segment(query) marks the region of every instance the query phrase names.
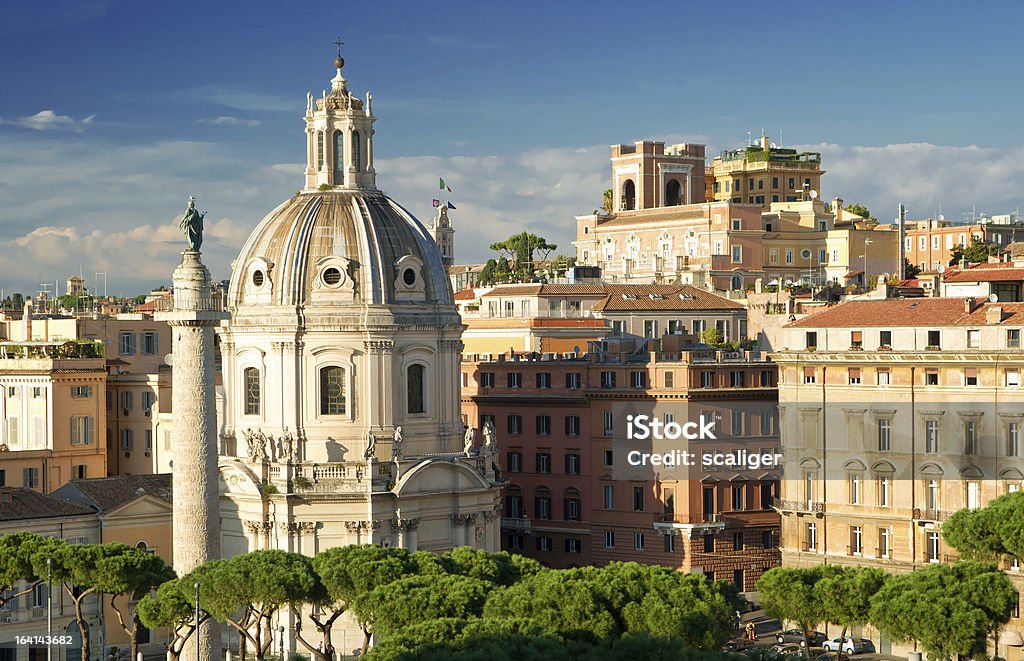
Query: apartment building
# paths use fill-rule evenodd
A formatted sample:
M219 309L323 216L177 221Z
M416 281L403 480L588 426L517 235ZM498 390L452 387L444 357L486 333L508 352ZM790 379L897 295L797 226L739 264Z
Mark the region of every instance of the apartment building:
M978 508L996 496L1020 489L1024 478L1024 450L1021 446L1024 412L1022 333L1024 329L1024 303L986 303L974 298L923 298L845 302L787 325L783 347L770 356L778 364L782 452L786 458L779 509L782 515L782 564L799 567L821 563L880 567L899 573L930 563L955 561L957 553L942 538L942 525L950 513L965 507ZM900 647L869 630L884 654ZM1017 564L1003 563L1018 588L1024 588ZM1020 631L1022 623L1016 616L1007 627Z
M101 347L93 342L16 342L2 341L0 348L0 486L29 488L47 494L72 479L107 475L107 441L100 430L105 429L106 413L103 403L106 391L106 369Z
M28 532L62 539L77 544L121 543L150 550L171 562L171 475L152 475L73 480L47 496L29 489L0 487L0 535L17 532ZM47 632L47 614L49 606L54 635L69 635L74 643L53 646L53 660L72 661L81 658L81 641L73 604L61 586L54 585L51 600L44 583L27 594L7 601L0 609L0 640L10 641L14 635L45 636ZM129 638L118 623L117 616L107 599L87 598L83 609L91 630L91 658L105 658L111 647L128 648ZM0 661L33 661L47 658L46 646L24 645L0 650ZM139 635L140 650L147 655L162 654L168 631L141 628ZM128 622L136 602L120 596L115 602ZM30 587L23 583L16 590L20 591Z
M499 433L501 471L508 484L503 488L502 548L533 557L550 567L568 567L627 560L669 566L735 581L743 591L751 591L762 572L777 564L778 515L770 508L777 489L778 472L738 470L666 475L631 467L627 451L627 420L629 414L643 412L666 422L715 410L725 426L754 448L774 448L778 442L769 408L762 409L762 419L744 418L738 401L774 408L776 368L757 352L722 352L696 343L694 337L678 335L654 343L634 338L613 338L594 344L585 356L504 354L486 359L466 353L463 363L463 412L467 423L479 427L489 420Z
M767 136L762 136L759 143L740 149L723 151L713 159L708 169L706 199L710 201L729 201L739 204L756 204L768 212L772 203L793 202L805 199L811 190L821 192L821 177L825 172L821 167L821 154L816 152L805 152L777 147L771 143Z
M965 224L930 218L909 222L905 233L904 244L906 259L925 272L942 272L950 263L958 247L967 247L975 240L994 244L1000 248L1005 248L1012 243L1024 240L1024 226L1016 224L990 223L977 223Z
M10 341L56 342L65 341L93 341L101 344L106 376L105 390L100 395L104 404L106 422L93 433L103 435L108 454L104 474L89 473L88 477L125 474L149 474L169 471L170 467L170 442L171 370L164 357L171 352L171 332L167 323L153 320L151 314L122 314L115 317L72 317L34 314L28 304L20 319L0 319L0 337Z

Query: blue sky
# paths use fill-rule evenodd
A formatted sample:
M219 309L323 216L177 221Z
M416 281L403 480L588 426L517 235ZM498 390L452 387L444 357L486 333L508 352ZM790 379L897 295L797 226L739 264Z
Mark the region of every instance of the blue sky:
M575 215L593 210L609 182L608 144L643 139L705 142L710 153L744 143L748 131L824 152L823 195L864 202L885 221L903 199L915 218L942 212L952 220L971 208L999 214L1019 207L1024 176L1024 137L1019 135L1022 6L1009 3L833 3L579 2L175 3L59 0L41 4L7 0L0 7L0 235L0 288L27 290L81 270L91 283L96 271L107 271L109 292L131 294L167 281L181 245L173 222L191 192L212 220L205 252L215 276L224 277L245 236L264 214L300 187L305 94L328 86L336 34L345 41L346 75L355 93L374 92L378 185L427 221L438 175L453 184L459 261L483 260L487 244L526 226L571 250Z

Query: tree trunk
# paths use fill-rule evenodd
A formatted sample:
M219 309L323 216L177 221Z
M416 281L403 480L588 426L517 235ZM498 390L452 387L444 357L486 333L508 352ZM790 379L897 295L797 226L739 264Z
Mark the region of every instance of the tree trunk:
M362 645L361 656L365 655L367 653L371 639L371 634L368 629L363 629L364 636L364 640Z
M839 640L839 646L835 656L836 661L840 661L840 655L842 654L846 635L847 627L843 626Z
M137 612L133 614L133 627L130 633L130 639L131 661L135 661L138 656L138 634L140 622Z

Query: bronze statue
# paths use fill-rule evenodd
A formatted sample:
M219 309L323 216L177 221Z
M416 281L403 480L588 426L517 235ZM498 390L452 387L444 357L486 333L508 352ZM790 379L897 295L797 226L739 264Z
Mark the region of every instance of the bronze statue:
M195 197L189 196L188 206L179 226L181 230L185 233L191 251L199 251L202 243L205 212L200 213L195 208Z

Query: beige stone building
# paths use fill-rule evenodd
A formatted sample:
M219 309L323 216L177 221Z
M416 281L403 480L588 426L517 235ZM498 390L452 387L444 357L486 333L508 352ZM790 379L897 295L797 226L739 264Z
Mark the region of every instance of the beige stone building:
M931 563L954 561L956 552L942 540L942 522L957 509L980 507L996 496L1020 489L1024 478L1024 450L1021 445L1024 416L1022 333L1024 329L1024 304L986 303L970 298L926 298L847 302L803 318L785 328L784 346L771 355L780 370L781 438L785 459L781 498L783 565L796 566L825 563L878 566L899 573ZM1020 590L1024 582L1016 563L1003 565ZM868 630L883 653L902 649ZM1000 646L998 656L1020 658L1020 648ZM1023 623L1016 616L1007 627L1019 632Z
M25 487L47 494L72 479L107 475L107 443L102 431L105 426L106 369L101 349L94 343L34 342L0 342L0 471L0 486Z
M821 154L816 152L799 152L774 146L767 136L762 136L760 143L741 149L724 151L714 158L708 168L706 198L710 201L730 201L737 204L756 204L767 212L773 203L801 201L807 199L811 190L821 194L821 177L825 172L821 167Z
M77 317L37 315L28 306L21 319L0 319L0 339L17 342L29 340L39 342L94 341L102 344L106 377L105 393L101 395L105 411L105 424L96 428L95 434L103 436L108 453L105 472L101 474L90 473L88 477L100 477L109 474L149 474L169 471L171 466L170 444L171 372L165 358L171 351L170 329L166 322L153 320L152 315L123 314L112 317Z
M500 436L475 434L473 451L466 453L459 397L463 326L457 312L442 255L426 227L375 186L371 95L364 101L350 94L339 63L329 93L307 99L305 140L308 154L305 188L271 212L254 228L233 266L227 304L232 319L220 328L224 393L220 466L221 550L225 557L257 549L281 549L310 554L336 546L370 542L416 550L442 551L464 545L494 551L499 549L499 489L492 463ZM295 613L285 610L273 626L284 629L284 649L295 652ZM335 627L336 646L357 647L357 629L347 620Z
M151 550L170 563L171 551L171 475L152 475L72 480L48 496L30 490L0 486L0 535L16 532L27 532L59 538L75 544L96 544L114 542ZM76 643L68 646L53 646L54 661L77 661L80 657L81 638L74 617L74 606L61 586L54 586L50 602L45 584L4 605L0 610L0 639L7 641L14 635L45 636L47 631L47 607L51 607L53 635L70 635ZM130 640L119 624L108 599L101 605L97 598L86 599L84 611L91 630L92 658L102 658L113 646L126 651ZM142 629L139 634L140 650L147 655L162 655L167 631ZM19 650L1 650L0 658L6 661L30 661L47 658L45 647L22 646ZM126 618L130 618L136 602L122 597L115 602ZM18 591L30 586L21 584Z

